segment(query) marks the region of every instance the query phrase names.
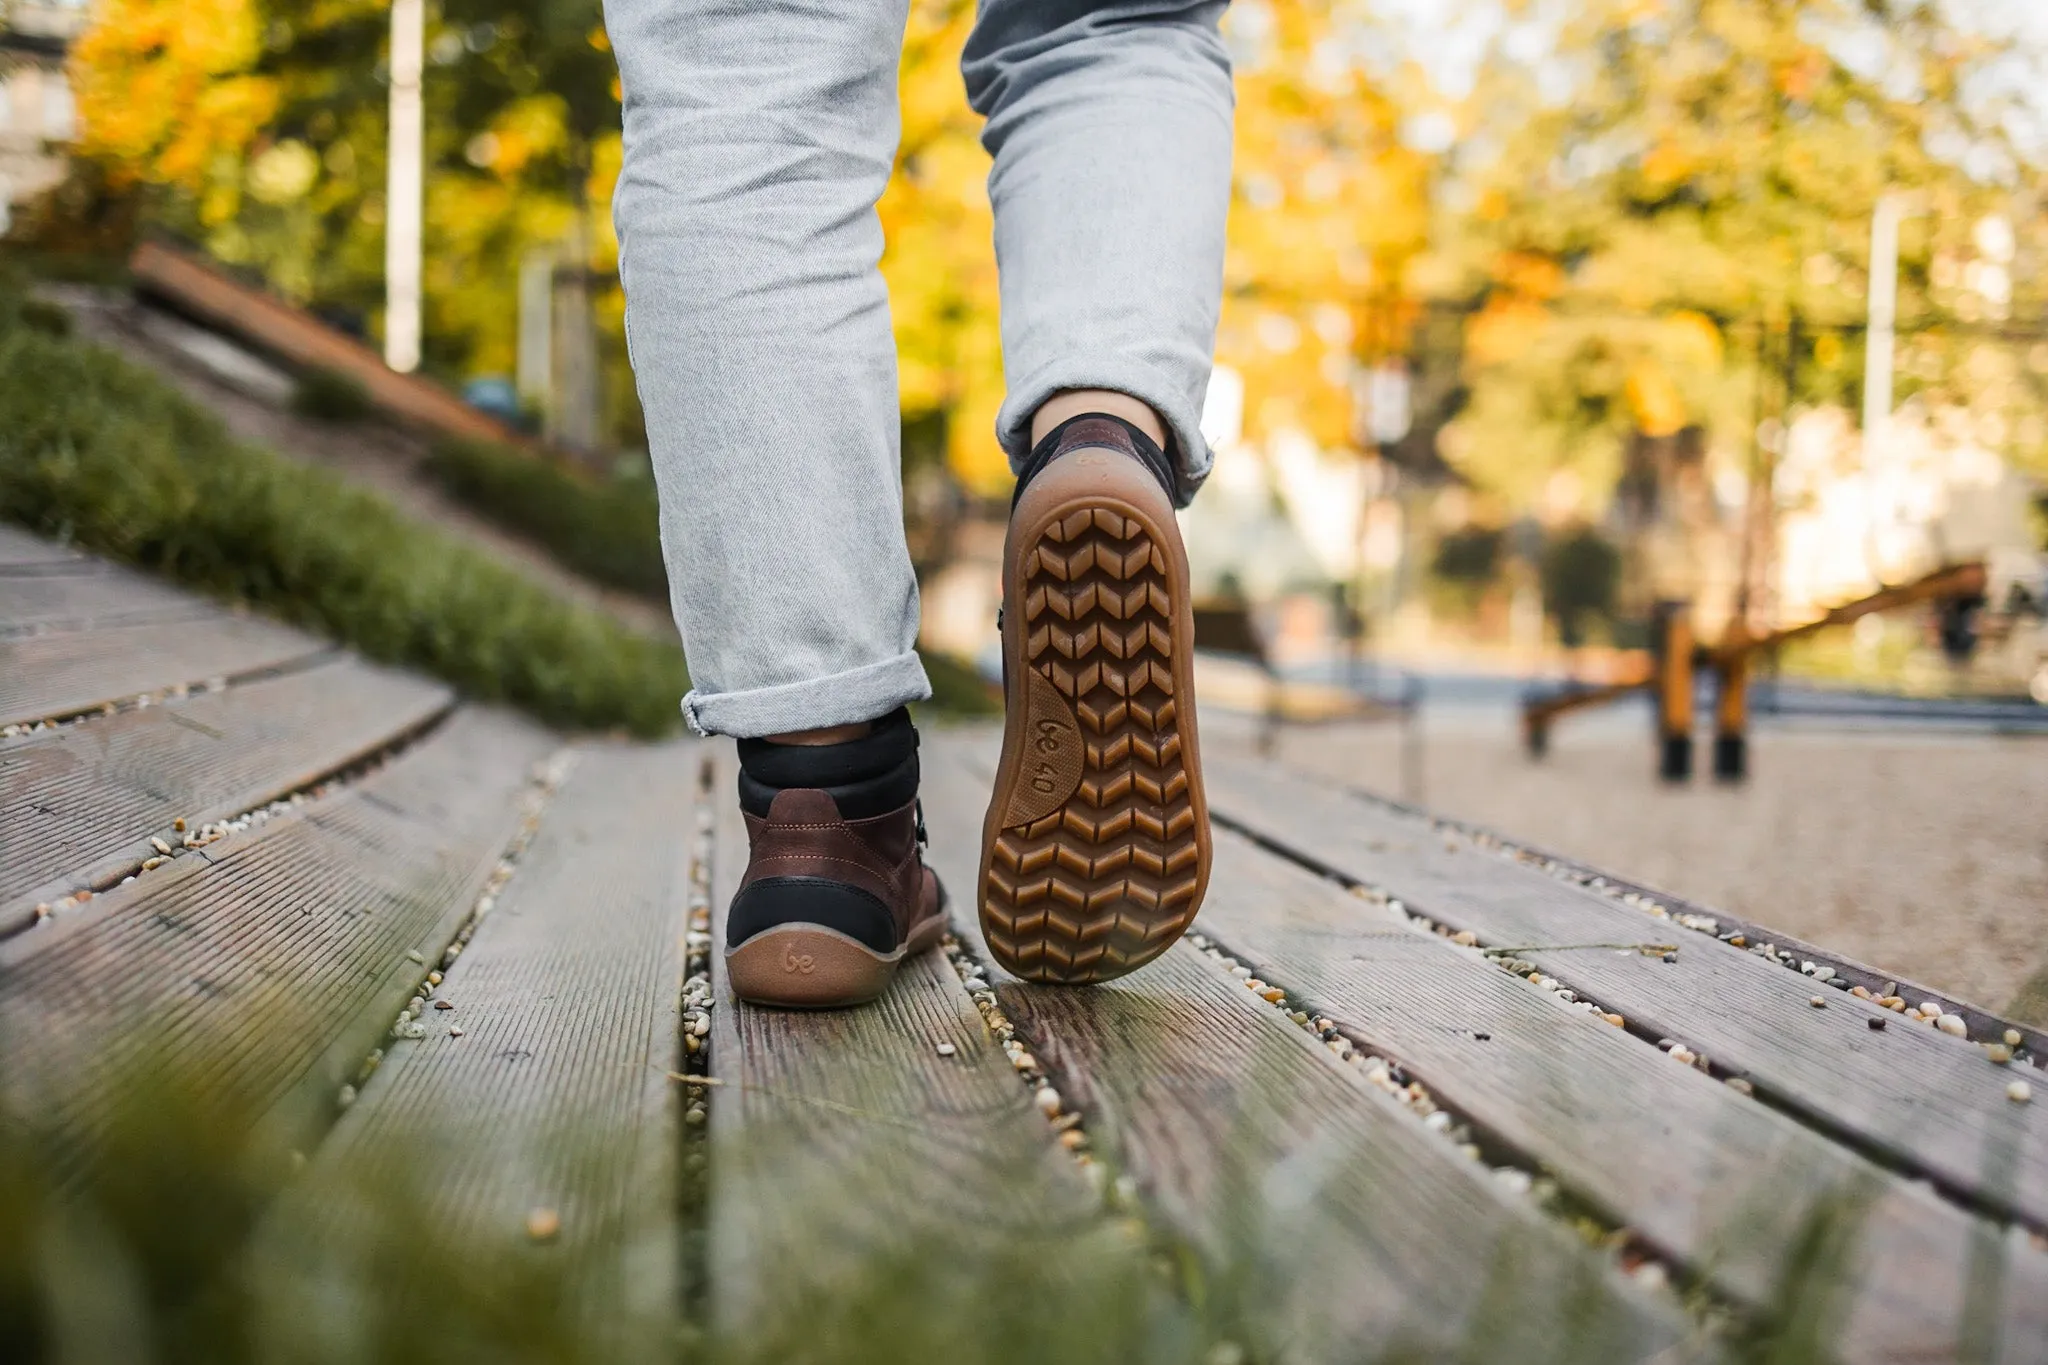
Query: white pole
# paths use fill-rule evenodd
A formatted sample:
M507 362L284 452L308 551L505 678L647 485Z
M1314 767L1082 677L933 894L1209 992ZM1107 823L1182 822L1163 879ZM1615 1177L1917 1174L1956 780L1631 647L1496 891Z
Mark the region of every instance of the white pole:
M423 128L421 89L423 58L424 0L393 0L391 26L388 170L386 205L386 271L385 360L392 369L409 373L419 365L421 341L421 255Z
M1897 194L1887 194L1879 198L1873 214L1871 229L1863 412L1864 460L1866 470L1872 468L1883 442L1892 407L1897 273L1898 235L1904 204Z

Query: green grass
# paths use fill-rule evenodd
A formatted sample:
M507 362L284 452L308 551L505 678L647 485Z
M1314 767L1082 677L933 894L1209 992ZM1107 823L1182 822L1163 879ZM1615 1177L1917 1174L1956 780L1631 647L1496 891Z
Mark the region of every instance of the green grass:
M666 599L667 581L659 537L657 500L652 478L644 472L623 473L604 480L568 468L551 459L487 441L446 439L437 443L423 467L448 493L506 529L539 545L566 567L596 582L659 600Z
M651 474L643 467L625 467L606 478L574 469L550 458L487 441L447 439L437 443L423 467L447 493L505 529L536 544L571 571L611 587L666 603L667 579L660 541L657 494ZM920 651L933 689L930 709L957 717L1000 713L1000 701L988 684L966 663L943 653Z
M291 407L296 414L320 422L340 424L361 421L373 412L373 404L366 388L355 378L337 371L316 368L305 372L299 377L292 396Z
M679 726L678 701L689 683L679 648L636 634L601 612L564 601L484 553L324 471L289 462L231 438L219 421L153 376L104 351L55 334L0 283L0 517L335 638L371 658L433 672L475 699L510 703L558 726L660 735Z

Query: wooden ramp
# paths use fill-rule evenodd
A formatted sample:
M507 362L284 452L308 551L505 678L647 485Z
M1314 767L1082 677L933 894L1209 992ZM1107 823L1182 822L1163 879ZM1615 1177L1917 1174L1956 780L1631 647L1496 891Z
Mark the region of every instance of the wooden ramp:
M926 726L924 806L957 937L863 1010L787 1014L737 1004L714 950L746 850L725 742L637 746L564 738L285 631L2 528L0 532L0 1117L46 1141L46 1177L73 1199L180 1173L157 1139L167 1095L257 1134L234 1186L254 1194L244 1225L189 1274L264 1288L258 1334L278 1357L498 1356L654 1359L708 1335L797 1360L818 1335L863 1326L862 1301L894 1283L969 1330L940 1349L909 1320L885 1324L906 1358L972 1358L972 1332L1058 1336L1061 1303L1119 1294L1141 1321L1195 1334L1156 1359L1616 1361L1738 1358L1792 1321L1816 1360L2038 1362L2048 1358L2048 1103L2010 1100L2043 1044L2027 1032L2012 1065L1994 1065L1980 1045L2006 1025L1952 1001L1963 1039L1825 982L1859 964L1786 965L1697 911L1400 807L1219 752L1207 767L1218 827L1213 885L1194 934L1141 973L1094 990L1030 987L990 965L972 911L979 824L993 765L994 732ZM1010 1290L1019 1277L1055 1283L1053 1305Z

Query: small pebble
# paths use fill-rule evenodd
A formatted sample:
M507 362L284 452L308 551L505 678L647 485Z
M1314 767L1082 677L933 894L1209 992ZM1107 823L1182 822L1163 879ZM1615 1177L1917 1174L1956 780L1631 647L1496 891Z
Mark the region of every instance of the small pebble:
M1038 1090L1035 1095L1035 1103L1042 1113L1050 1117L1058 1114L1061 1102L1058 1092L1053 1088L1048 1086Z
M2012 1059L2012 1049L2004 1043L1992 1043L1986 1045L1985 1050L1988 1060L1997 1065L2005 1065L2010 1063Z
M2006 1097L2011 1101L2017 1103L2027 1103L2031 1097L2031 1088L2027 1081L2015 1080L2006 1087Z
M2023 1041L2023 1036L2019 1030L2014 1028L2007 1028L2003 1034L2003 1042L2010 1047L2019 1047Z
M1466 930L1458 932L1452 935L1450 941L1460 946L1476 946L1478 941L1477 936L1473 931Z
M450 1001L446 999L442 999L434 1001L434 1007L438 1010L451 1010L455 1008L454 1004Z
M159 854L168 856L171 852L170 845L158 836L151 836L149 841Z
M957 1049L952 1042L941 1042L936 1045L935 1050L940 1057L950 1057L956 1055Z
M1945 1033L1958 1037L1967 1037L1967 1023L1961 1016L1954 1014L1943 1014L1935 1021L1938 1028Z
M1924 1001L1919 1007L1922 1014L1932 1018L1939 1018L1944 1012L1943 1006L1933 1001Z
M1602 1019L1607 1023L1616 1027L1625 1027L1625 1017L1618 1013L1608 1012L1601 1015Z
M185 832L187 828L187 824L184 818L174 819L173 828L175 832Z
M1070 1151L1077 1150L1086 1144L1086 1136L1078 1128L1069 1128L1059 1134L1059 1141L1064 1148Z
M417 950L409 950L406 954L407 959L417 964L424 964L425 960L423 955Z
M465 1035L465 1030L459 1025L451 1025L448 1030L449 1037L459 1038Z
M1270 1003L1279 1003L1285 999L1284 991L1270 987L1261 993L1263 999Z
M561 1222L559 1215L553 1208L537 1207L528 1212L525 1221L525 1230L528 1237L535 1242L548 1242L554 1240L560 1232Z
M428 973L427 980L430 985L438 986L443 980L443 974L439 971L432 971Z
M1810 997L1809 1003L1813 1008L1825 1008L1826 1004L1825 999L1818 995Z
M1741 1077L1727 1077L1724 1083L1731 1089L1746 1096L1753 1096L1754 1088L1751 1082Z
M1867 1026L1871 1031L1884 1031L1887 1021L1883 1018L1879 1017L1873 1017L1866 1020Z

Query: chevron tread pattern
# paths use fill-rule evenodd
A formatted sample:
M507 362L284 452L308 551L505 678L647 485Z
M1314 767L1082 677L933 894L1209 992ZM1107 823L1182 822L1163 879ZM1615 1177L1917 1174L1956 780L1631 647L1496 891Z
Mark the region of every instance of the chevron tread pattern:
M1062 807L1026 824L997 831L990 851L982 898L988 946L1007 968L1026 979L1075 985L1124 974L1165 950L1193 920L1202 887L1202 839L1183 743L1173 659L1171 578L1165 553L1142 520L1092 505L1050 522L1020 564L1025 664L1051 683L1072 710L1084 746L1081 781Z

